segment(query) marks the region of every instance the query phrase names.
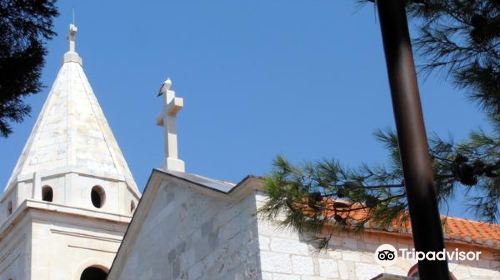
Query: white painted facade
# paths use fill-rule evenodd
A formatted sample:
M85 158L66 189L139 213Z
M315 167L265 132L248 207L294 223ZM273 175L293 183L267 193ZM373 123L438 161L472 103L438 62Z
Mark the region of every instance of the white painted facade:
M328 251L318 251L308 237L293 231L280 229L274 224L258 218L254 213L265 202L265 195L259 191L262 181L255 178L247 178L236 186L207 179L199 180L194 175L156 171L152 175L110 272L108 280L157 279L184 279L195 280L208 279L316 280L337 279L371 279L382 273L405 276L416 261L399 260L394 266L382 267L375 262L374 253L379 244L390 243L399 248L412 248L412 241L409 237L395 234L368 232L362 235L338 233L332 237ZM461 245L463 250L483 250L483 256L479 262L450 263L450 269L458 279L500 279L499 262L495 261L490 249L475 247L466 248Z
M113 135L102 110L82 68L82 60L75 50L76 27L71 24L69 36L70 50L64 55L63 62L36 123L13 171L0 201L0 279L23 280L27 279L54 280L80 279L83 270L91 266L98 267L104 271L109 270L112 261L140 197L139 192L122 153Z

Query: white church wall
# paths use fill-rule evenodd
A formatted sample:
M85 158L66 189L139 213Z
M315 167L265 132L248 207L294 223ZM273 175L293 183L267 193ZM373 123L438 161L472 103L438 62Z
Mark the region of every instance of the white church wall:
M139 198L135 196L132 192L128 191L124 188L119 188L119 200L124 202L122 203L121 204L121 213L132 216L134 213L136 209L139 202Z
M31 198L33 193L33 180L28 180L30 181L25 181L19 182L15 188L14 192L16 196L17 197L11 199L16 202L13 204L17 207L22 204L24 199L27 198Z
M67 191L66 184L67 179L65 175L60 175L56 176L45 177L41 178L39 185L36 187L40 189L35 190L35 194L31 197L36 200L42 200L42 188L46 186L52 188L53 194L53 198L52 203L65 204L67 203L67 194L66 196Z
M191 189L191 184L177 180L169 179L160 186L156 193L148 189L148 196L154 197L151 207L144 216L135 217L145 219L137 235L130 244L124 243L120 251L124 261L121 263L116 260L108 280L157 279L261 279L259 264L259 255L257 235L257 224L255 216L255 196L248 196L242 200L235 202L207 195ZM129 230L127 239L135 234ZM141 215L142 203L136 215Z
M0 202L0 225L3 225L8 219L11 215L12 212L14 212L18 205L18 200L17 187L16 187L9 189L9 192L3 194L2 200Z
M63 214L57 214L51 211L31 210L33 219L32 232L32 248L31 263L32 279L41 280L58 280L79 279L84 269L91 266L96 266L105 270L109 269L120 244L126 228L126 223L119 223L89 218Z
M127 190L127 186L125 182L106 179L75 173L67 173L59 176L53 176L42 178L41 182L38 187L41 189L45 186L50 186L53 191L53 203L62 204L75 207L127 215L134 213L130 211L130 202L133 201L137 204L138 199L132 192ZM99 208L93 205L91 198L91 191L96 185L103 189L104 199L102 206ZM41 191L37 200L41 200Z
M29 279L30 271L30 255L31 225L28 218L25 216L18 221L15 221L17 226L12 228L6 229L3 233L3 235L0 240L0 279L10 279L14 280L25 279Z
M125 182L121 181L107 180L95 177L82 175L75 173L60 174L62 175L41 177L34 190L32 179L21 181L14 185L5 193L4 193L0 202L0 225L9 217L8 211L9 203L12 203L12 207L13 211L27 199L42 200L42 189L47 186L52 188L53 196L52 202L58 204L64 204L70 206L93 210L97 210L125 215L129 215L133 214L133 209L131 212L131 203L136 207L139 198L133 192L129 190ZM91 191L94 186L100 186L104 192L104 202L100 208L95 207L92 203L91 196Z
M91 193L93 187L97 186L103 189L104 193L104 198L102 206L98 209L101 211L108 212L121 213L119 195L119 188L125 186L120 186L117 182L83 175L77 175L72 183L70 187L73 194L69 197L73 200L67 204L79 207L96 210L97 208L92 204Z
M374 253L377 247L382 244L391 244L397 248L413 248L412 240L408 238L402 238L395 235L385 235L378 233L366 233L362 235L343 233L335 233L329 244L328 250L318 251L312 244L310 237L300 235L294 231L277 228L275 224L265 220L259 219L258 226L262 273L262 280L315 280L338 279L370 279L383 272L399 275L407 275L408 271L417 262L399 259L395 265L387 267L380 266L375 262ZM463 262L450 264L450 271L459 279L500 279L500 274L498 270L500 262L494 260L494 255L484 250L479 262ZM266 198L264 194L260 193L256 197L258 207L262 206ZM460 250L481 250L477 248L460 247Z

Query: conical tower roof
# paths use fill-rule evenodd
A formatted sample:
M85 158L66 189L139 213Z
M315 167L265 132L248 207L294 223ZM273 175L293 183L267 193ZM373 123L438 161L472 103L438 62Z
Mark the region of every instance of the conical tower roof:
M72 172L122 181L126 182L130 189L138 194L138 189L127 164L107 121L82 67L82 61L79 55L75 51L75 38L76 28L71 24L69 36L70 49L64 56L63 63L53 84L47 99L28 140L8 182L7 188L11 187L20 177L31 176L34 172L46 174Z

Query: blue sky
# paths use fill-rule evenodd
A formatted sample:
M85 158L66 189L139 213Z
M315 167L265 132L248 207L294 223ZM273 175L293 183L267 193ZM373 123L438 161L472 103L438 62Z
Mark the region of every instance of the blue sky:
M161 83L167 76L172 78L177 95L184 98L184 107L178 118L180 156L186 163L187 171L215 178L237 182L248 174L264 175L269 173L276 155L282 154L295 162L334 158L352 167L362 163L385 163L387 158L384 148L372 137L376 128L389 128L394 126L380 32L373 6L359 7L354 1L216 0L210 1L192 0L183 1L59 1L60 15L55 22L57 37L48 43L48 53L42 79L46 87L41 93L26 99L33 109L32 117L14 126L14 133L7 139L1 138L0 183L5 185L39 112L59 68L63 54L67 49L66 36L73 8L76 14L77 36L77 50L83 58L84 68L138 184L142 191L152 168L161 166L163 155L163 130L154 124L161 107L161 99L155 96ZM477 127L489 128L484 114L447 81L444 74L436 74L426 79L420 78L419 82L427 131L460 140ZM464 200L457 198L451 204L450 215L473 217L463 211Z

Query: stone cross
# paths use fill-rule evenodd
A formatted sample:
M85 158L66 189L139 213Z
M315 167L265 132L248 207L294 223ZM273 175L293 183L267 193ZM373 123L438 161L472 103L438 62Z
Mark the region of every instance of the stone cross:
M177 97L175 95L175 91L171 90L172 85L172 81L168 78L162 85L160 89L159 96L163 96L163 111L157 119L157 125L165 127L165 160L164 169L174 171L185 172L185 166L184 162L178 158L178 148L176 126L176 119L177 113L183 108L183 98Z
M69 51L64 54L63 63L71 62L75 62L80 64L81 66L82 64L82 60L81 58L76 51L76 38L77 28L74 24L70 24L69 28L68 37L67 37L69 44Z

